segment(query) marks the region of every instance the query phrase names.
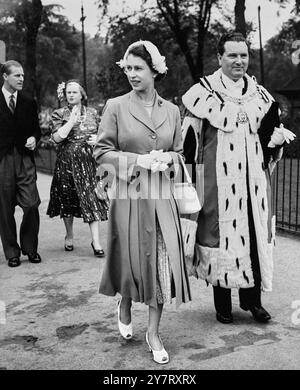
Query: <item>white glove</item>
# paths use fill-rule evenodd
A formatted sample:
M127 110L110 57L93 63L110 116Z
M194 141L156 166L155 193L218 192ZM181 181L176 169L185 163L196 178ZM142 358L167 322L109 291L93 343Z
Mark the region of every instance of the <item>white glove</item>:
M284 127L282 123L278 129L276 126L271 137L271 139L267 146L271 148L274 148L275 146L279 146L283 144L285 142L290 143L290 141L293 141L296 136L294 133L289 130L285 128Z
M151 166L151 171L155 173L156 172L160 171L164 171L169 168L168 163L169 165L172 161L172 157L171 154L167 152L163 152L162 148L161 150L152 150L150 153L155 159Z
M154 161L151 166L151 171L154 173L160 171L165 171L169 167L167 163L156 161Z
M69 125L68 123L66 124L60 128L57 132L62 139L68 138L67 137L69 133L72 128L71 125Z
M72 109L70 117L67 123L60 128L57 132L62 139L66 139L68 136L73 127L78 120L80 116L80 110L78 106L76 104Z
M139 155L137 159L137 165L146 169L150 170L151 168L152 163L156 160L155 159L149 152L149 154Z
M150 153L151 155L155 157L156 160L162 163L169 164L172 162L172 158L171 154L167 152L163 152L162 148L161 150L152 150Z
M81 111L79 106L77 105L75 105L72 109L71 114L69 119L73 126L74 126L75 123L79 120Z

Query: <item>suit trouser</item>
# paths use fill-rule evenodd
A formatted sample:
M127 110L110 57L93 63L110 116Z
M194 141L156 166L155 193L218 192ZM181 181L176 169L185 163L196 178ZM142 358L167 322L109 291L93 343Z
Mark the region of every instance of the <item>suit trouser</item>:
M15 147L12 152L4 156L0 161L0 232L2 244L6 259L20 256L22 250L22 254L34 253L37 251L38 243L39 221L40 223L38 207L40 200L36 184L36 168L29 155L20 154ZM18 245L17 238L16 224L14 216L16 204L23 209L23 216L20 228L20 246Z
M248 209L249 236L250 244L250 256L253 275L254 281L254 287L250 288L239 288L239 294L240 306L243 308L250 308L254 306L261 306L261 278L258 254L257 249L257 243L253 218L252 207L251 203L250 194L248 190L248 199L247 203ZM232 308L231 295L231 289L228 289L217 286L213 286L215 308L217 312L225 314L225 315L231 313Z

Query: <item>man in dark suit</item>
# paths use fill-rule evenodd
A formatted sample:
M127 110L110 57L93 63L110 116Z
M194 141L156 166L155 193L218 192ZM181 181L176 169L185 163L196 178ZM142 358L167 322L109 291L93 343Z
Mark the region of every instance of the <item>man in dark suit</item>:
M5 255L9 267L16 267L21 264L20 259L21 252L28 256L28 260L33 263L41 263L41 258L37 251L38 244L39 216L38 208L40 200L36 184L36 170L33 153L41 134L40 130L36 104L34 100L24 96L21 91L23 87L24 75L23 69L20 63L10 60L1 65L1 74L3 78L3 84L0 96L0 234ZM16 223L14 215L16 204L23 209L23 217L20 229L20 247L17 241Z

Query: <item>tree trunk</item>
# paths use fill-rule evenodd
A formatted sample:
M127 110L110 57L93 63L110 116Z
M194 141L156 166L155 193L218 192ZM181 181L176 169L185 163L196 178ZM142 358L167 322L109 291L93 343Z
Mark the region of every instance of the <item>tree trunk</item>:
M23 0L23 15L26 28L25 49L25 83L26 93L35 98L38 98L37 93L36 67L37 65L36 56L36 52L37 38L39 27L40 27L43 8L41 0L34 0L30 1L26 0ZM39 104L39 98L37 103Z
M182 32L183 31L176 31L175 34L177 42L181 50L184 55L191 75L194 81L197 82L198 80L198 75L199 73L196 65L195 64L191 51L186 38Z
M198 37L197 42L196 56L193 56L190 44L182 22L183 11L185 12L184 8L180 6L180 0L172 0L173 7L171 6L171 2L167 0L157 0L157 4L161 14L170 28L174 33L176 41L180 48L184 56L191 75L194 82L198 82L199 78L203 75L203 54L205 38L210 22L211 11L212 5L217 1L213 0L201 0L198 5L199 7L197 18ZM196 5L197 1L193 3Z
M34 32L30 29L28 29L26 34L25 51L26 55L25 62L25 83L26 93L31 96L36 98L36 38Z
M203 64L204 48L205 33L203 30L203 35L200 36L202 37L198 39L197 55L196 62L196 79L193 80L196 82L198 82L201 77L203 76L204 68Z
M245 0L236 0L235 2L235 6L234 10L235 14L235 30L238 32L242 33L245 38L246 36L246 30L245 11Z

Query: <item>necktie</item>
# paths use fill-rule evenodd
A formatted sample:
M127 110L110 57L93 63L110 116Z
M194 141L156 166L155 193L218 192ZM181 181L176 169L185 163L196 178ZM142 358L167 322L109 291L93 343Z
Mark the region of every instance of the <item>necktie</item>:
M15 110L15 106L14 95L11 95L10 98L9 105L9 109L10 109L13 114Z

